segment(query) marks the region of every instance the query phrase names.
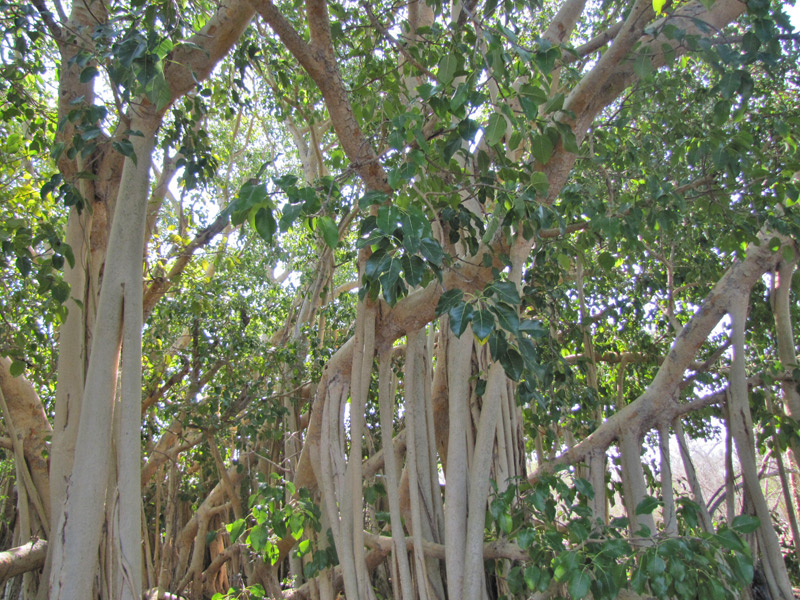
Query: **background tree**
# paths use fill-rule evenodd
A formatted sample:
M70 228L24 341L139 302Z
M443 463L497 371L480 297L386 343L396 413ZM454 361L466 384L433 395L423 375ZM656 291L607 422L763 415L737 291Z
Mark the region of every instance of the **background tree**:
M3 3L3 192L4 322L0 382L4 426L3 515L1 571L7 597L271 597L423 597L616 597L622 592L668 598L744 595L756 572L774 598L792 598L792 585L755 461L766 449L796 471L797 356L792 278L797 261L798 129L795 39L781 6L763 1L552 3L284 3L232 0L218 4ZM685 437L708 438L719 430L729 437L725 514L703 499ZM670 437L675 434L690 494L675 488ZM784 463L781 482L789 522L796 532L796 500ZM736 494L734 448L743 483Z

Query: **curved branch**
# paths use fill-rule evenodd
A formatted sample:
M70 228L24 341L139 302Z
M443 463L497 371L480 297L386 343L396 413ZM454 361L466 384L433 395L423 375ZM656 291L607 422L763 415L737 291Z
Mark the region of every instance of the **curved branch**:
M634 401L620 410L579 443L551 461L539 466L529 479L534 482L540 474L552 472L555 467L566 464L575 464L586 459L591 452L599 448L606 448L627 431L643 431L666 417L675 416L675 407L680 407L676 400L677 392L686 370L690 368L696 354L721 318L730 311L735 301L749 294L752 287L763 273L775 268L780 258L780 252L774 253L766 242L770 236L763 232L759 237L762 241L759 246L752 246L745 259L734 263L717 283L674 342L652 382L645 392Z

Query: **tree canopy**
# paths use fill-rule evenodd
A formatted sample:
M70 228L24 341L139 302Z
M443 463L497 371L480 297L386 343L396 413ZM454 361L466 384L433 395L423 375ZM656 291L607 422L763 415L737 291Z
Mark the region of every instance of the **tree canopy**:
M643 598L792 598L800 579L800 383L796 268L800 259L800 83L798 41L782 2L765 0L483 0L368 2L248 0L127 2L0 1L0 539L0 587L4 598L214 598L358 599ZM697 454L716 442L716 472L703 472Z

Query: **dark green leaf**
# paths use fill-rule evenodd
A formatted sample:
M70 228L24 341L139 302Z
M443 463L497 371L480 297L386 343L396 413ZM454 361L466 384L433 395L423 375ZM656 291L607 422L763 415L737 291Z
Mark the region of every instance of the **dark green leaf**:
M380 206L378 210L377 219L377 227L383 232L388 235L392 235L397 228L400 217L400 212L398 208L392 205L388 206Z
M425 271L425 263L420 257L416 256L403 255L402 260L403 271L405 275L405 279L409 287L415 287L421 284Z
M358 205L361 210L365 210L371 206L383 204L388 199L387 195L383 192L373 190L369 190L358 200Z
M454 307L462 303L463 299L463 291L459 289L452 289L444 292L438 302L435 311L436 316L440 316Z
M514 381L519 381L521 378L524 371L525 362L519 352L512 347L509 347L504 354L501 355L499 360L509 378Z
M494 281L489 287L489 291L497 296L498 301L504 302L512 306L520 306L521 300L517 287L514 283L505 281Z
M391 261L391 256L383 249L377 249L369 258L365 266L364 277L368 280L375 280L389 268Z
M480 309L474 313L472 321L473 327L473 333L480 343L485 343L488 338L490 333L494 330L495 324L495 320L491 312L487 309Z
M456 336L459 337L463 334L469 324L471 323L473 314L473 308L471 304L462 301L449 309L448 312L451 329Z
M429 262L437 266L441 266L444 255L442 248L436 239L425 237L420 240L421 245L420 252Z
M583 478L576 478L575 482L575 486L578 492L583 495L589 499L593 499L595 494L593 488L590 482Z
M496 303L491 308L497 317L500 327L505 330L516 335L519 330L520 322L518 314L516 309L504 303Z
M137 163L137 158L132 144L129 139L121 139L112 143L112 147L121 154L131 159L135 166Z
M98 73L97 67L93 66L88 66L81 71L80 78L80 83L86 83L92 80Z
M556 556L554 560L554 579L558 582L563 582L571 579L573 573L577 572L578 566L578 557L575 551L568 551Z

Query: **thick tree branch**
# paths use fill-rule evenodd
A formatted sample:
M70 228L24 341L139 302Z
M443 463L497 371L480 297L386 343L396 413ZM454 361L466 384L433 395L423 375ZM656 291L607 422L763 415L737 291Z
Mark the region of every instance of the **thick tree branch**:
M40 569L43 567L47 551L47 540L36 540L0 553L0 587L6 581L15 576L31 571Z
M186 44L180 44L166 61L164 71L165 80L169 83L173 101L181 97L196 86L198 82L207 78L215 66L230 50L239 39L255 13L251 4L245 0L225 0L206 24L201 31L190 37Z
M587 0L566 0L561 6L542 37L555 45L562 44L569 40L574 28L584 9Z
M313 9L309 14L310 24L317 33L312 39L313 46L306 42L270 0L251 0L259 13L312 78L322 94L331 117L332 123L341 145L353 168L363 179L368 189L382 191L390 195L392 191L388 185L386 174L373 147L361 129L354 116L348 93L335 60L332 46L320 47L321 40L330 40L330 26L327 20L327 10L323 11L312 1ZM323 27L328 32L322 33Z

